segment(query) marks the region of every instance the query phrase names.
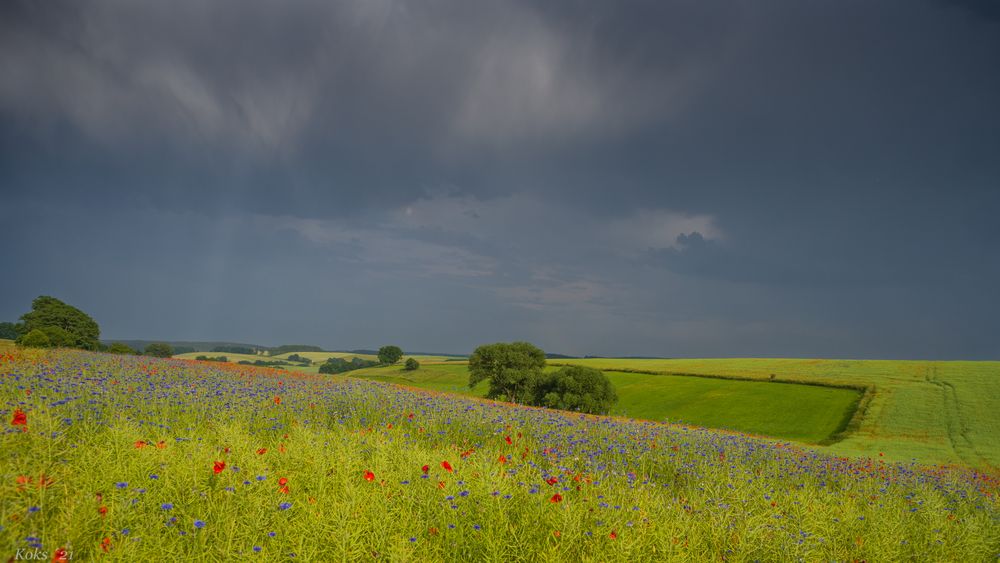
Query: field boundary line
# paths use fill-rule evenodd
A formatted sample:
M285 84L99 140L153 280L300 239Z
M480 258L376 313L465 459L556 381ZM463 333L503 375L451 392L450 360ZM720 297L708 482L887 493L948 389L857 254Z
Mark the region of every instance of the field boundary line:
M823 382L784 377L779 380L773 373L769 378L761 377L711 374L668 371L645 370L632 368L602 368L602 371L651 375L686 377L698 377L712 379L782 384L805 385L838 389L845 389L858 392L857 398L846 411L841 421L836 428L830 435L814 444L820 446L829 446L844 440L859 430L877 391L875 385L868 385L832 382ZM550 365L568 366L572 363L550 363Z

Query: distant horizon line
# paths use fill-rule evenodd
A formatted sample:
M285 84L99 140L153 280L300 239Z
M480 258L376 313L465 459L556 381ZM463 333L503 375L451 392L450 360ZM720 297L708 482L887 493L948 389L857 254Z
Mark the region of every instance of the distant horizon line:
M676 355L601 355L595 354L575 355L550 352L545 352L552 359L620 359L679 360L714 359L785 359L792 360L799 359L857 361L901 361L924 362L1000 362L1000 357L992 359L978 359L956 358L943 359L937 358L903 358L881 357L874 358L856 357L772 355L720 355L710 356L700 355L696 356ZM114 342L134 342L149 343L160 342L174 345L211 344L217 346L243 346L264 349L273 349L282 346L316 346L324 352L339 353L376 353L378 348L328 349L316 344L283 344L271 346L242 342L215 340L180 340L121 338L100 338L100 342L107 344ZM408 351L404 347L404 355L418 355L460 357L469 357L471 353Z

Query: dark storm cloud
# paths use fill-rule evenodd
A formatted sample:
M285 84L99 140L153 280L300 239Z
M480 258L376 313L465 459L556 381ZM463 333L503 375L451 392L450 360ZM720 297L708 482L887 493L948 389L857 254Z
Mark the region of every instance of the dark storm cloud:
M1000 48L993 3L960 1L727 4L708 2L396 2L219 2L126 3L107 1L5 3L0 10L0 218L19 237L8 258L0 316L14 318L37 293L53 293L92 311L110 336L314 342L343 348L394 340L411 348L464 351L486 340L527 337L557 351L606 354L999 357L994 335L998 317L1000 174Z
M952 4L966 9L973 14L988 20L995 21L1000 21L1000 3L995 0L947 0Z

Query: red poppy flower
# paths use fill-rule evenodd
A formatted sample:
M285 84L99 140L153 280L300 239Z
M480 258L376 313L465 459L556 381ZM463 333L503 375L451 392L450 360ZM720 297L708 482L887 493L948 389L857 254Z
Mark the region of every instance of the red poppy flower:
M285 477L281 477L278 481L279 486L284 486L288 483L288 479Z
M102 552L108 553L111 547L111 542L110 538L106 537L102 540L101 545Z
M19 408L14 411L12 420L11 421L11 425L16 426L27 426L27 419L26 414Z
M507 459L505 455L501 454L498 459L497 461L501 464L505 464L507 461Z
M280 488L279 486L278 492L284 494L289 494L289 487L287 486L281 486Z
M616 532L615 531L611 531L609 535L609 538L613 540L617 539L618 536Z
M273 400L274 400L274 404L279 405L280 405L281 401L281 397L279 396L275 396Z
M421 469L424 474L427 474L429 471L429 465L423 465Z
M448 461L442 461L441 463L441 467L445 470L449 472L453 472L453 469L451 465Z
M267 451L267 449L265 448L261 448L256 451L257 455L264 455Z
M552 503L557 503L562 502L563 498L559 493L555 493L550 499L551 504Z
M156 443L156 448L159 449L165 449L166 447L166 442L162 440Z
M554 476L552 477L551 477L545 481L548 485L553 485L558 482L558 478Z
M227 464L223 461L215 461L213 466L213 470L215 474L219 474L220 473L225 469L226 465Z
M145 441L139 440L134 443L134 447L137 449L141 449L145 447L147 444Z
M512 440L510 436L509 435L505 437L505 442L509 445L513 444L512 443Z
M370 482L374 481L375 477L374 473L370 471L365 471L364 476L365 480Z
M68 563L69 561L67 551L63 548L59 548L54 551L52 561L54 563Z
M108 510L107 506L102 505L98 507L98 511L101 516L105 516Z

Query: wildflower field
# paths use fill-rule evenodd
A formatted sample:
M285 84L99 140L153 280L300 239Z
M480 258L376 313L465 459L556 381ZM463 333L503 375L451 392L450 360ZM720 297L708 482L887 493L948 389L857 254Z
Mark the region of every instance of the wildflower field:
M0 409L5 429L0 440L0 556L43 552L47 560L213 561L217 560L572 561L851 561L855 560L994 561L1000 554L1000 507L996 475L962 466L926 466L887 462L883 457L836 457L789 443L700 428L574 414L502 404L361 380L218 363L117 356L85 352L8 350L0 354Z

